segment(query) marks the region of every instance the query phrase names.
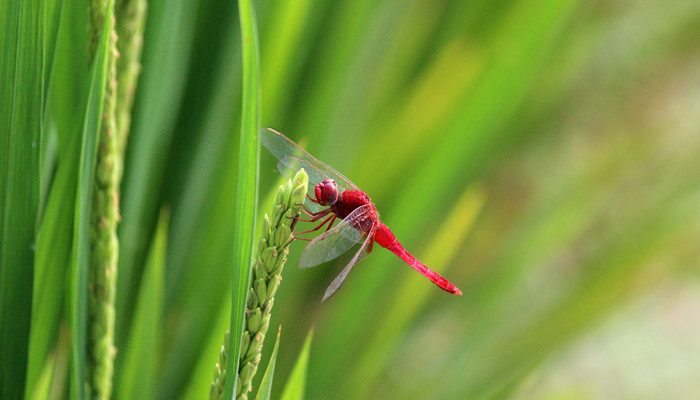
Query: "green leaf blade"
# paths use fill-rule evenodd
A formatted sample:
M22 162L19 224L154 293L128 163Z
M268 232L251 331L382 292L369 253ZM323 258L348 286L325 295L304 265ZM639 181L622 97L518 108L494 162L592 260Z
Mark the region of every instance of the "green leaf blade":
M303 400L305 396L305 392L308 370L310 349L314 331L313 327L308 333L300 353L286 384L281 397L279 398L282 400Z
M125 157L124 174L121 185L120 202L122 221L119 226L120 250L116 305L116 347L123 346L127 339L127 332L121 328L129 325L134 307L134 302L147 252L147 245L155 229L159 207L158 201L167 158L177 120L177 112L187 82L181 77L186 76L189 67L197 12L198 1L174 0L153 0L148 2L147 28L144 33L144 50L141 60L142 66L131 121L128 150Z
M34 385L42 370L45 359L49 352L51 344L57 333L65 291L65 280L70 267L72 244L72 231L75 207L75 188L77 184L77 170L79 162L80 146L79 135L73 135L62 162L58 167L48 198L45 211L39 228L35 264L35 277L33 287L31 332L30 330L27 383L30 387Z
M252 1L242 0L239 4L241 25L243 70L243 87L240 150L238 177L238 185L234 239L233 285L229 349L230 349L226 371L237 371L240 357L241 340L246 309L246 301L250 279L250 268L253 252L257 207L258 177L260 154L260 147L258 139L258 132L260 125L260 79L259 75L260 61L256 17ZM231 398L235 392L236 381L228 378L224 393L226 398Z
M70 288L70 298L71 352L71 377L70 384L71 398L80 399L87 398L85 381L87 374L87 301L88 267L90 255L90 217L91 197L97 147L97 139L99 135L107 72L108 33L112 28L112 18L113 2L110 2L105 13L105 20L99 44L91 70L91 81L85 110L84 119L75 206L73 240L71 255Z
M269 400L271 395L273 379L278 351L281 333L281 325L278 330L278 334L276 340L270 359L268 366L266 370L260 383L260 387L256 396L256 400Z
M0 56L0 91L2 98L0 102L0 344L0 398L21 398L24 394L27 362L28 338L32 301L33 263L40 188L39 167L40 144L42 140L44 42L44 8L40 2L9 1L0 2L0 40L2 52Z
M139 294L128 344L124 350L122 373L116 387L115 398L132 399L152 399L155 395L157 368L157 363L160 359L159 339L162 333L162 324L165 268L166 268L167 236L169 228L170 212L166 209L162 209L158 225L146 265Z

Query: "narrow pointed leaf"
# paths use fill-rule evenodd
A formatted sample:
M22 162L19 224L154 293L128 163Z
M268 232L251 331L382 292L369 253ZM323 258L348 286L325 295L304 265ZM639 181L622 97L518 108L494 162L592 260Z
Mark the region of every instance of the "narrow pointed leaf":
M120 249L116 305L116 335L117 347L123 346L128 334L120 328L130 325L134 304L149 241L156 227L162 176L177 122L177 111L183 96L190 59L198 7L200 2L185 0L149 0L148 5L147 27L143 36L144 48L142 60L143 69L140 75L129 136L129 142L121 188L120 202L122 221L119 227Z
M52 111L53 103L58 102L64 106L74 102L72 90L58 91L52 80L66 77L57 76L56 52L59 47L59 32L64 31L60 41L66 43L65 27L70 24L69 12L64 12L64 0L52 0L47 2L45 48L46 54L44 80L45 105L43 126L46 133L42 142L41 157L41 175L40 222L38 226L32 300L31 329L29 339L29 350L27 372L27 387L34 387L48 355L51 343L56 339L61 309L64 304L65 284L68 274L71 248L73 215L75 204L75 191L81 144L79 134L69 134L62 146L57 145L59 133L52 135L51 129L60 130L62 125L53 118ZM80 121L74 121L73 117L70 132L78 132L81 128ZM64 78L59 84L67 84ZM81 53L85 53L85 48L80 48ZM59 96L56 91L68 96ZM72 55L63 54L68 58Z
M67 278L72 248L72 228L75 204L75 189L77 182L77 169L79 164L80 146L80 135L73 135L62 160L57 169L38 233L36 250L35 273L33 292L27 380L29 387L35 384L57 330L65 288L63 284Z
M274 347L269 361L268 366L263 376L258 392L256 396L256 400L269 400L271 395L273 379L278 351L281 332L281 326L280 326Z
M260 122L260 101L259 56L257 26L253 3L249 0L241 0L239 4L241 26L243 70L242 116L236 206L237 210L235 222L234 243L233 284L229 352L226 371L238 371L239 355L242 335L254 242L254 233L256 224L258 181L260 150L258 139L258 133ZM236 380L226 379L225 398L231 398L235 392Z
M159 351L160 336L162 332L162 312L164 289L164 278L166 263L167 237L169 225L169 211L165 209L161 213L158 226L145 267L143 279L139 293L128 343L124 351L122 368L120 378L116 387L116 398L131 399L151 399L155 396L156 372L157 362L160 358Z
M71 279L70 296L71 347L71 379L70 383L71 399L87 399L85 384L87 368L87 356L86 352L87 334L87 290L90 243L90 217L91 195L96 153L96 141L99 133L106 76L106 66L108 34L111 30L112 20L112 1L107 8L102 34L92 67L90 85L84 117L84 122L81 139L81 149L75 206L70 275Z
M56 362L56 356L52 354L45 360L43 368L40 372L39 376L34 385L28 387L25 397L26 399L37 400L50 399L52 380L55 372Z
M282 400L303 400L305 397L305 391L307 379L309 359L310 348L313 335L313 327L307 335L301 351L298 357L294 367L288 379L281 397Z
M34 251L39 200L39 161L43 108L43 75L44 7L41 2L24 2L20 0L7 0L0 3L0 276L0 398L14 399L21 398L24 392L31 310Z

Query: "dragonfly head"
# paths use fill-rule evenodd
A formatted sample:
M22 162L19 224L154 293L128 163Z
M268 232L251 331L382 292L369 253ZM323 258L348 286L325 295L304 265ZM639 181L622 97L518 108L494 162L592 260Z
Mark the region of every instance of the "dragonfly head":
M316 185L315 190L315 195L316 199L320 205L325 206L329 206L333 205L336 201L338 196L337 186L334 180L330 179L327 179L322 182Z

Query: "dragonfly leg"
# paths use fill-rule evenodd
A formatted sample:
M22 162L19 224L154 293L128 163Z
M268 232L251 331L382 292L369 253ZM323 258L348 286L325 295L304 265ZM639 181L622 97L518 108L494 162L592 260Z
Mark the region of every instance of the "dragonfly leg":
M291 241L284 246L288 246L289 244L290 243L295 240L312 241L315 239L313 238L303 238L295 236L290 240Z
M333 214L327 217L323 222L314 228L306 231L298 232L295 235L310 233L318 230L330 221L335 219L337 215Z
M318 203L319 202L315 199L309 196L307 192L306 196L310 201L314 203Z
M297 203L296 206L300 206L301 207L301 211L308 215L311 213L311 212L307 206L303 203Z
M310 217L313 217L313 213L312 213L307 209L304 208L306 207L302 207L301 211L306 215Z
M315 222L330 213L330 209L325 209L327 210L323 210L316 213L312 213L308 214L312 218L310 219L304 219L297 217L286 217L288 218L306 222Z
M326 230L326 233L330 227L334 222L337 217L335 214L331 214L323 222L314 228L306 231L299 232L295 233L289 243L286 244L287 247L292 241L296 240L300 240L309 241L314 240L314 238L303 238L299 237L299 235L313 232L318 230L330 221L330 224ZM324 211L329 211L328 209ZM318 218L320 219L322 217L322 216Z
M333 218L332 219L328 225L325 232L328 232L330 230L334 223L337 217L337 215L335 214L333 214Z

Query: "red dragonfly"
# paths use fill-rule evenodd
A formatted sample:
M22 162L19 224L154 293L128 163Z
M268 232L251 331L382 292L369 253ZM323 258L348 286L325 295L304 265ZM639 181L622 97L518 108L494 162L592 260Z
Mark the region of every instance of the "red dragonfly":
M370 254L375 242L394 253L410 266L429 279L443 290L453 294L462 295L461 291L452 283L427 267L405 250L388 227L380 222L377 210L367 194L359 189L355 184L334 169L315 158L284 135L270 128L263 128L260 133L260 138L264 146L279 160L278 168L281 172L293 173L303 167L307 173L311 183L317 183L312 192L315 198L308 195L307 206L303 206L302 211L311 218L298 220L309 222L323 221L317 226L307 231L297 233L294 238L310 242L302 253L299 263L300 268L311 267L336 258L356 244L362 243L359 249L351 260L326 290L322 301L326 300L340 288L353 266ZM317 231L326 225L326 232L314 239L300 238L298 235ZM333 228L337 219L342 220Z

